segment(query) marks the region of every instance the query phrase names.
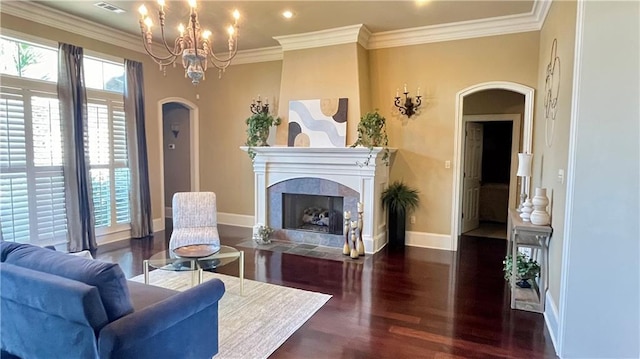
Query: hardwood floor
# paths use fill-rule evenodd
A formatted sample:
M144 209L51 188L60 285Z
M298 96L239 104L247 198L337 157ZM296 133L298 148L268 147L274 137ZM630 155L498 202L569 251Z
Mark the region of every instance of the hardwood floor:
M271 357L278 358L555 358L554 350L542 314L510 310L508 289L503 278L502 263L506 249L505 240L463 236L460 241L460 251L454 252L409 247L399 252L384 250L376 254L373 260L363 263L341 262L245 248L245 278L330 294L333 298L283 344ZM128 278L142 273L142 261L155 253L168 248L168 241L162 232L156 234L155 239L132 240L123 248L99 248L97 255L99 259L120 263ZM233 245L250 238L250 230L221 226L222 244ZM222 274L237 275L237 266L226 266L219 269Z

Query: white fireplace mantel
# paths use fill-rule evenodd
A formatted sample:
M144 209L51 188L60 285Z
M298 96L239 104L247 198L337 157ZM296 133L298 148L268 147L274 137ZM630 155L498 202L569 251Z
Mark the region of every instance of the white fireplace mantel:
M251 147L256 154L253 164L255 179L255 222L263 224L268 223L268 213L267 189L274 184L291 179L309 177L330 180L351 188L360 194L360 199L364 207L364 219L363 238L366 253L374 253L380 250L387 243L386 232L386 216L381 204L380 195L387 185L389 176L389 168L382 159L384 154L384 148L378 147L371 149L363 147L349 148L329 148L285 147L276 146L272 147ZM241 150L248 151L248 147L242 146ZM390 155L396 150L389 149Z

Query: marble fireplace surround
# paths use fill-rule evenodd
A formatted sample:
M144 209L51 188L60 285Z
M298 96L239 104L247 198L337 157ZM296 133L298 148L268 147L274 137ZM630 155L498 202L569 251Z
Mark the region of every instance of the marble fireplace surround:
M388 182L389 167L382 162L383 149L378 147L371 151L367 148L318 148L273 146L275 147L252 147L256 154L253 165L255 181L255 223L268 224L277 231L275 237L302 243L308 243L342 247L342 242L331 238L318 239L317 234L309 235L305 232L294 234L288 232L292 230L282 230L282 223L277 223L281 217L270 215L269 190L273 185L272 196L280 194L287 188L286 181L294 184L288 188L295 188L294 192L300 193L304 192L305 185L300 185L301 181L289 181L295 179L305 179L330 189L345 194L345 210L351 210L353 220L357 212L352 202L357 198L363 203L363 239L366 253L374 253L386 246L386 214L381 205L380 196ZM318 188L314 188L308 194L336 195L331 193L322 193ZM331 186L332 181L343 186ZM281 204L273 209L281 211ZM369 165L363 165L370 156ZM247 152L247 147L240 147Z

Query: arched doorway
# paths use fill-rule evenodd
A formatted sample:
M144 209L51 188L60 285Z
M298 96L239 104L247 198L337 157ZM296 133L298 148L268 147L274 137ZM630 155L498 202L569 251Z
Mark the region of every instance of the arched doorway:
M165 195L165 177L166 171L171 169L165 167L165 155L166 151L175 151L175 142L182 136L183 142L188 148L188 155L189 179L188 190L193 191L199 191L200 187L199 170L199 111L197 106L191 102L182 98L174 97L170 97L158 101L158 111L159 145L160 167L161 216L164 225L164 220L167 215L166 208L167 198L170 202L172 200ZM185 109L188 113L188 126L181 127L179 121L165 121L165 114L167 109L180 111L180 109ZM164 141L167 136L175 141ZM173 143L174 148L168 148ZM184 136L188 136L185 140Z
M458 92L456 98L456 117L454 141L454 163L452 213L452 249L457 251L459 236L461 232L462 200L463 183L464 172L462 168L464 152L463 153L465 138L464 101L466 96L482 91L493 90L505 90L515 92L524 95L525 100L522 123L521 151L531 153L532 145L532 134L534 89L520 84L509 82L488 82L471 86ZM529 183L523 183L526 193L529 194Z

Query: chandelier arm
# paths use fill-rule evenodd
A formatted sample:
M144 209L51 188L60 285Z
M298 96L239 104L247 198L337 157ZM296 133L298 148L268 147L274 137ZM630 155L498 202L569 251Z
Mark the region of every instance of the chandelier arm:
M171 55L172 56L177 57L181 55L180 51L178 49L179 40L181 40L183 36L176 38L174 45L174 51L169 48L165 38L165 35L164 26L161 26L161 35L163 44L165 48Z
M143 46L148 55L158 64L165 66L170 64L175 61L175 60L179 55L175 55L171 53L170 55L163 57L155 55L150 48L146 40L145 42L144 36L144 32L143 35ZM162 62L169 60L169 62L165 64L165 63Z
M217 67L217 66L214 62L214 60L222 63L229 63L236 56L237 52L237 47L235 47L233 51L231 53L228 58L224 59L222 59L216 56L211 48L209 50L209 54L212 59L210 60L213 65Z

